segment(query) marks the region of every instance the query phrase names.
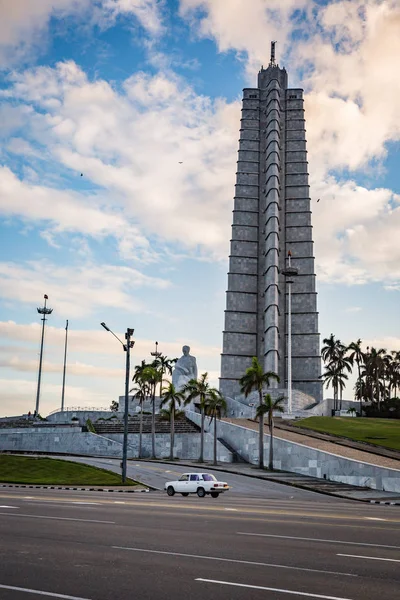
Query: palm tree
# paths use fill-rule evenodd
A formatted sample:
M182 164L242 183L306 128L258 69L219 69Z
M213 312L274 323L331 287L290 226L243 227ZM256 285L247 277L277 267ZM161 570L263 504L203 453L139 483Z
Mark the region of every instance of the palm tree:
M348 379L348 377L339 366L338 366L332 362L327 365L324 373L320 376L326 386L327 387L332 386L334 393L334 412L338 409L339 390L341 395L345 385L344 381Z
M181 391L186 396L185 405L198 398L201 412L201 435L200 452L199 463L204 462L204 431L205 411L211 393L218 392L215 388L211 388L209 382L207 381L208 377L208 373L204 372L198 380L192 379L185 385Z
M243 392L246 398L252 391L257 391L259 395L259 406L262 406L263 400L262 396L264 388L270 387L270 379L279 382L279 378L277 374L271 371L264 372L262 367L257 358L258 357L253 357L251 367L248 368L245 373L239 381L242 394ZM259 419L259 468L264 469L264 460L263 441L264 437L263 420Z
M352 363L356 362L357 366L358 376L357 381L358 385L362 390L361 367L362 363L363 365L364 355L361 346L362 342L360 338L355 342L350 343L348 347L347 346L347 351L350 352L349 358ZM362 416L362 391L359 396L360 404L360 416Z
M342 408L342 400L343 390L345 387L344 380L348 380L348 376L344 372L352 373L352 360L345 355L346 351L346 347L342 344L338 349L338 354L337 358L335 362L335 366L340 374L339 385L339 396L340 400L339 409L340 411Z
M165 373L172 375L173 366L178 359L171 359L164 355L160 353L154 360L152 363L152 366L157 369L161 372L160 389L160 399L162 395L162 391L163 379Z
M144 381L140 381L137 376L137 387L129 391L134 392L133 397L138 400L139 408L140 406L139 421L139 438L138 459L142 458L142 447L143 425L143 406L144 402L151 392L150 386Z
M273 446L274 414L273 416L274 411L280 413L284 412L284 408L282 404L285 398L281 396L273 400L270 394L267 393L264 397L263 403L257 407L256 414L259 418L261 423L265 414L268 414L268 422L270 439L269 444L269 463L268 467L272 472L273 468Z
M210 425L213 419L214 422L213 459L214 457L213 463L216 467L217 463L217 419L221 419L222 414L226 414L227 404L225 399L218 390L210 389L206 410L207 416L210 416Z
M393 357L390 370L390 388L389 392L391 396L392 387L394 390L394 397L397 398L397 389L400 384L400 351L391 351L392 357Z
M165 409L161 409L159 413L160 417L161 420L170 422L171 420L171 411L170 407ZM178 410L178 409L174 411L174 418L175 422L184 418L185 416L185 411L183 410Z
M152 405L152 458L156 458L155 445L155 401L156 387L159 382L162 381L162 374L158 369L151 365L147 365L143 370L141 374L141 380L148 384L150 388L150 394Z
M322 343L326 345L321 348L321 357L325 363L335 362L341 349L343 345L340 340L336 340L334 334L331 333L329 338L324 338Z
M168 383L168 385L164 388L162 388L161 393L162 400L160 404L160 408L168 405L169 409L170 421L170 434L171 438L170 451L170 460L174 459L173 453L174 449L175 423L175 418L177 411L181 405L185 401L185 397L183 393L176 390L174 385L172 383Z
M386 354L386 350L382 348L378 350L372 346L368 355L368 365L370 372L370 374L373 379L375 388L377 405L380 411L381 393L381 384L380 380L383 376L384 370L384 355ZM373 397L371 399L373 402Z

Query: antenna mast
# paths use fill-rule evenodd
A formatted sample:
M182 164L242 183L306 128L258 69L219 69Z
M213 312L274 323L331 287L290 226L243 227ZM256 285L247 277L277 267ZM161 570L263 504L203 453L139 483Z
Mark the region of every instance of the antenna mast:
M271 41L271 56L269 66L274 66L276 65L275 60L275 47L277 42L275 41Z

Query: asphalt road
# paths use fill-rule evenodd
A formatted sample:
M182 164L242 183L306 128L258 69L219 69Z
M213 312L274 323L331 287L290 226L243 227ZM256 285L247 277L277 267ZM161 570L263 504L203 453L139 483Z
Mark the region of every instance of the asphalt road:
M272 482L259 480L219 471L215 471L207 465L200 467L189 467L176 464L127 461L127 473L128 477L163 491L165 482L177 479L185 472L197 472L202 471L212 473L220 480L225 481L231 486L229 495L241 495L269 499L289 499L317 501L325 503L331 500L326 496L321 496L312 492L295 488ZM121 473L120 459L64 456L55 457L92 465Z
M232 493L217 499L175 496L171 498L160 492L126 494L10 488L1 488L0 493L0 600L41 600L45 597L72 600L147 600L172 599L271 600L321 598L328 600L398 600L400 586L400 513L397 507L369 505L315 495L316 500L250 497Z

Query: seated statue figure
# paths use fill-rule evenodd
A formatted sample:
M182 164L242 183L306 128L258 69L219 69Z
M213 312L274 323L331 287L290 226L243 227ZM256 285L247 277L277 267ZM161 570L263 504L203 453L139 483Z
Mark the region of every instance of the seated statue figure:
M179 358L175 364L174 369L172 373L172 382L176 390L179 391L192 379L197 379L197 367L196 358L190 355L190 347L186 345L182 349L183 355Z

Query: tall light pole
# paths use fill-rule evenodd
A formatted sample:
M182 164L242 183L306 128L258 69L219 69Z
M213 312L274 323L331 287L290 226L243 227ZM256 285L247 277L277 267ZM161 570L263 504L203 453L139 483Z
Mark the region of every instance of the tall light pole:
M47 308L47 303L48 297L45 293L44 298L44 307L37 308L37 312L43 316L42 321L41 346L40 351L40 356L38 377L37 392L36 397L35 416L39 415L39 405L40 395L41 379L42 367L43 355L44 335L45 329L46 315L50 315L54 309Z
M150 353L152 357L153 355L156 359L161 356L161 352L158 352L158 341L156 341L155 344L155 351Z
M65 338L65 340L64 359L63 372L62 395L61 402L61 411L65 410L64 409L65 384L66 374L66 366L67 348L68 328L68 320L66 320L66 324L65 331L66 331Z
M286 276L286 282L288 286L288 328L287 326L288 336L287 351L288 355L287 360L287 370L288 392L288 413L291 414L292 410L292 338L292 324L291 319L292 315L291 304L291 287L293 282L293 278L298 275L298 269L291 266L291 253L289 250L288 255L288 264L286 269L281 273Z
M127 460L128 426L128 418L129 414L128 410L129 398L129 388L130 366L130 349L134 346L134 342L131 338L134 332L134 329L127 328L125 335L126 342L125 345L103 321L101 325L104 329L112 334L122 345L126 354L126 363L125 386L125 396L124 419L123 453L122 460L122 483L126 483Z

